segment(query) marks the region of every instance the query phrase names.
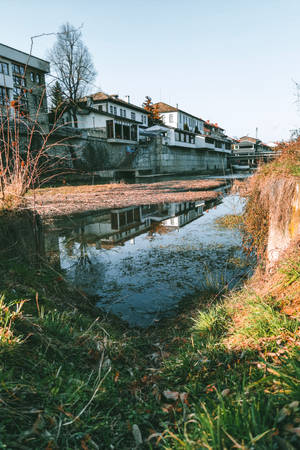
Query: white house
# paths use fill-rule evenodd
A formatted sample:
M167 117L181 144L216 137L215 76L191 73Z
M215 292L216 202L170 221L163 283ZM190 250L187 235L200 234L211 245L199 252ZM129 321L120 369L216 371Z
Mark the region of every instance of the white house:
M148 113L144 109L129 102L121 99L116 95L109 95L99 91L98 93L87 96L80 101L80 105L77 111L77 125L79 129L87 129L90 135L106 138L110 142L135 143L139 140L139 129L148 127ZM75 126L70 112L65 112L64 117L65 123Z
M253 138L249 136L244 136L239 139L239 140L234 142L233 147L233 153L236 155L252 154L267 153L272 153L273 149L268 145L264 144L263 142L256 138Z
M165 103L163 102L158 102L153 106L156 106L165 125L179 130L183 130L190 131L197 134L203 134L205 121L202 119Z
M200 148L229 153L231 152L231 139L226 136L223 129L218 124L207 121L174 107L162 102L156 103L156 104L165 126L168 130L166 134L167 138L166 143L171 146L195 148ZM152 126L149 130L153 128Z
M23 52L8 46L0 43L0 106L10 105L10 107L15 109L25 116L28 115L31 119L35 119L38 111L38 118L39 122L48 123L46 94L45 87L45 74L49 73L50 69L49 62Z
M223 137L217 136L209 136L197 134L188 131L176 129L167 126L155 125L144 130L140 133L145 136L153 136L158 135L162 136L162 143L171 147L198 149L209 150L222 153L231 153L231 139L224 135Z

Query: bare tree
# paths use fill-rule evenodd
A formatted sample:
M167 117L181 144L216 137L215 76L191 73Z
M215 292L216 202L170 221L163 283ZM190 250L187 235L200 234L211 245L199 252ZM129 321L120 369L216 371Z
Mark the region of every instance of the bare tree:
M65 23L61 27L60 31L57 35L57 39L53 47L49 53L49 58L57 78L61 86L63 94L67 101L70 107L75 127L78 128L77 119L78 100L86 94L88 86L95 78L96 72L88 49L83 43L81 37L82 35L80 30L76 29L69 23Z

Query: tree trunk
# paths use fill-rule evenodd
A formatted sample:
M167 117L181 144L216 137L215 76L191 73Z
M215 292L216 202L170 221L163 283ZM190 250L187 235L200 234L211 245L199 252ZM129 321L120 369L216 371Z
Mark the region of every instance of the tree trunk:
M75 129L76 128L78 128L77 116L76 112L76 108L72 108L72 115Z

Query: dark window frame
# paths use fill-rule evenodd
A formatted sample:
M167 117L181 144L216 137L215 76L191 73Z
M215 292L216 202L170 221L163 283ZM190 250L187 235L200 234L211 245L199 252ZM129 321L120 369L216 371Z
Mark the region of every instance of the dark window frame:
M9 75L9 64L5 62L1 61L0 64L0 73L4 75ZM6 67L6 70L4 70L4 67Z

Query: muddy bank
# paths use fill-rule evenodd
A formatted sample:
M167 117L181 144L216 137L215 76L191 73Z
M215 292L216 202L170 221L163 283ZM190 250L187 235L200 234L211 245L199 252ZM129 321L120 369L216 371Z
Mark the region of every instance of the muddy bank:
M89 211L102 210L114 208L122 208L134 205L139 205L170 202L181 202L197 200L209 200L217 198L220 193L214 190L220 189L227 184L225 180L173 180L171 181L161 182L150 184L145 184L131 185L122 183L90 186L70 186L37 190L34 195L27 195L27 201L28 207L36 210L39 215L48 217L67 215Z

